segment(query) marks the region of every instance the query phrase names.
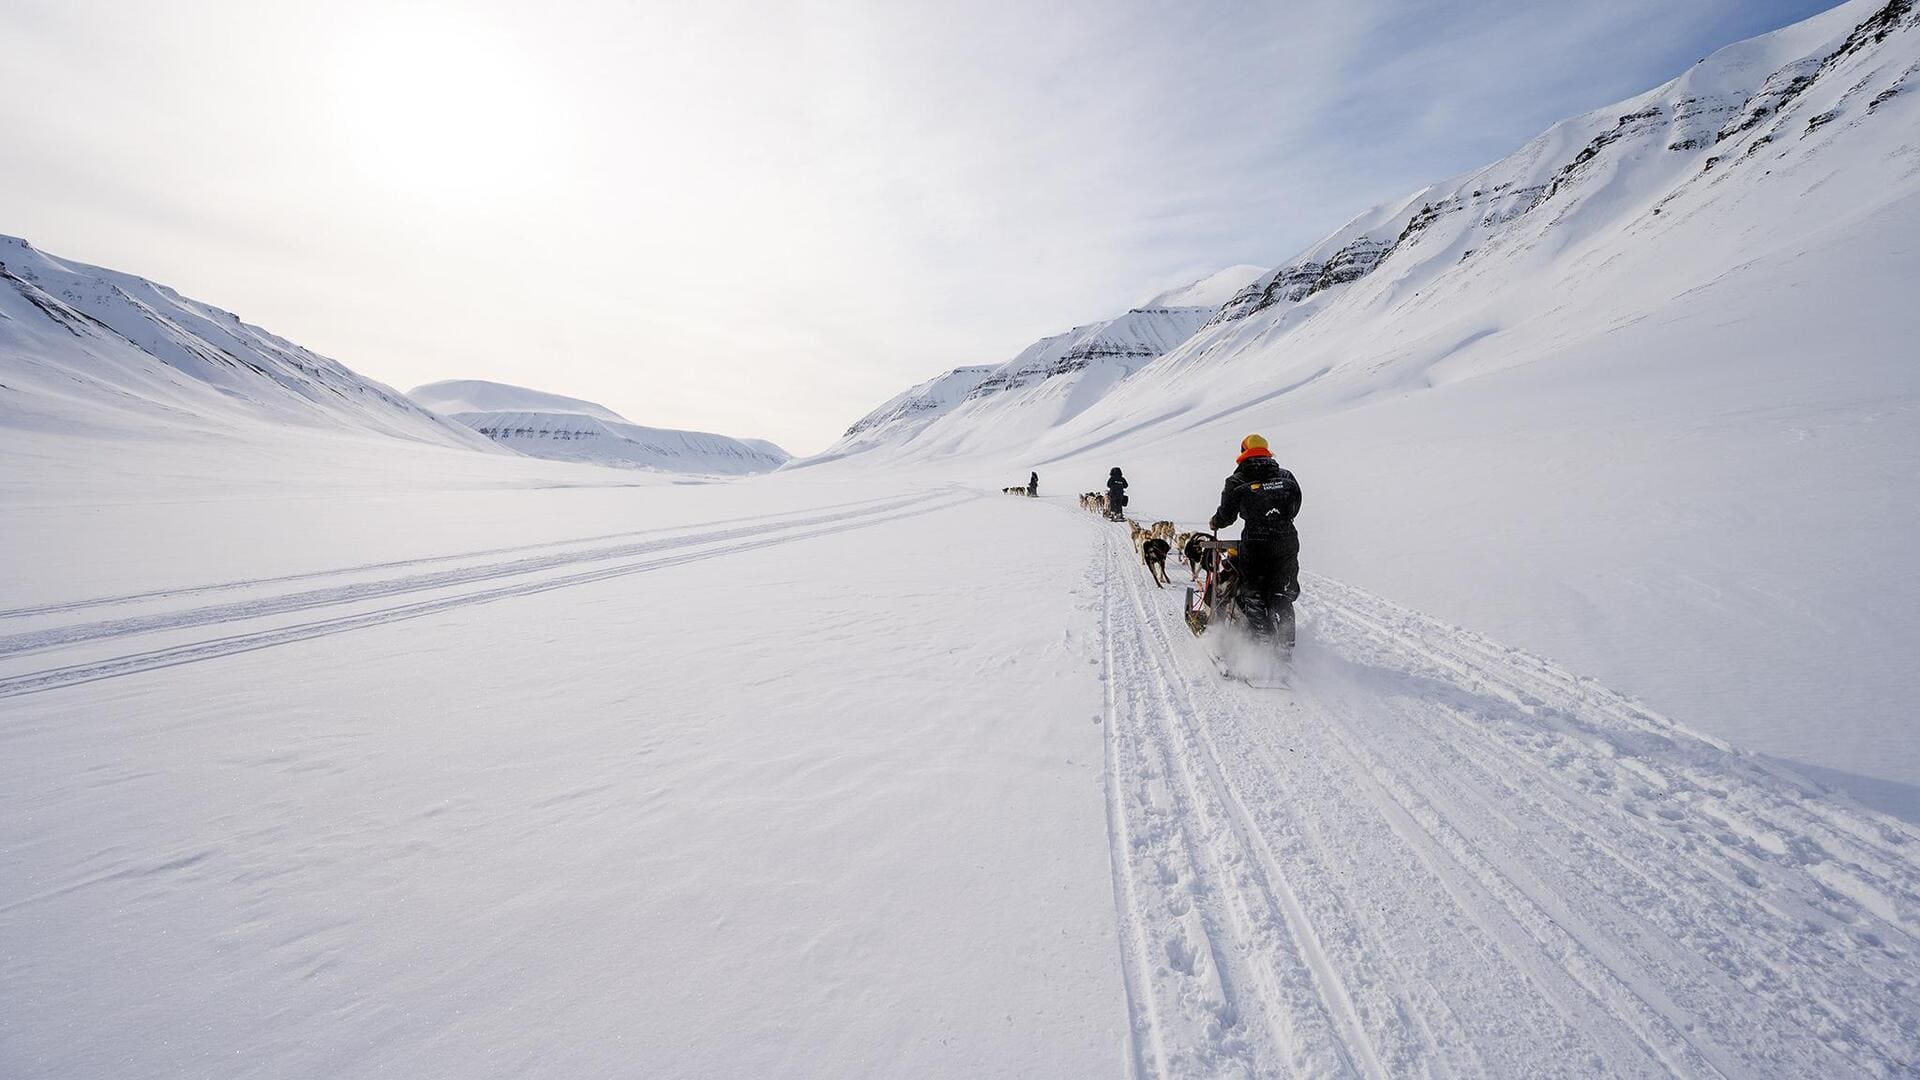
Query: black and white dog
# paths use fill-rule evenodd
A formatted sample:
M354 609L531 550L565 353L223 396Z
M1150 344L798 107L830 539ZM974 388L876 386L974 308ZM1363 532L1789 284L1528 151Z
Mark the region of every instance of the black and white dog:
M1152 536L1141 543L1141 550L1143 561L1149 571L1150 577L1154 579L1156 587L1163 587L1165 583L1170 583L1165 566L1166 559L1172 547L1167 540Z
M1201 542L1215 540L1214 534L1203 532L1196 532L1189 535L1185 542L1182 554L1192 569L1191 580L1198 581L1200 575L1203 570L1212 570L1216 552L1198 546Z

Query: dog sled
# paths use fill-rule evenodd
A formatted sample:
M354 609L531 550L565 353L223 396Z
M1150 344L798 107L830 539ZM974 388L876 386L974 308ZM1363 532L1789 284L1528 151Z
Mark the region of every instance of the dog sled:
M1291 685L1287 675L1287 650L1255 637L1235 596L1236 576L1233 564L1238 542L1210 539L1191 542L1201 557L1200 565L1204 575L1198 585L1191 585L1186 589L1185 621L1195 636L1203 638L1203 650L1223 676L1236 679L1258 688L1287 690Z
M1190 630L1197 636L1204 635L1209 627L1219 623L1238 619L1239 611L1232 598L1232 577L1231 558L1235 550L1235 541L1197 540L1191 545L1201 553L1201 566L1205 574L1198 585L1190 585L1186 591L1185 619Z

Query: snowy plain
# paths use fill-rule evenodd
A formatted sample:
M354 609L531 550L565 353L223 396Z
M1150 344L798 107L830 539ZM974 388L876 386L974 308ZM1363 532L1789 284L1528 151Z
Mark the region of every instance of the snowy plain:
M242 457L253 485L97 481L90 498L45 498L13 485L0 631L4 880L0 880L1 1071L11 1076L1110 1075L1895 1075L1918 1058L1920 831L1671 722L1591 681L1319 575L1310 578L1298 687L1290 694L1223 685L1179 620L1180 590L1150 588L1123 534L1056 493L1035 501L921 475L796 473L711 484L632 483L632 473L425 447L357 458L340 441L316 441L329 483ZM191 452L153 443L144 464Z
M1122 1038L1102 816L1097 671L1080 658L1092 621L1045 565L1008 569L988 546L927 566L892 554L941 550L957 522L1004 531L1018 509L949 489L918 491L835 484L637 487L614 481L416 491L403 484L318 498L208 495L168 501L160 563L128 568L145 596L117 602L9 582L5 591L6 877L0 935L7 1003L0 1071L10 1076L342 1076L880 1074L905 1061L929 1075L1098 1074ZM9 516L99 520L102 508L63 506ZM1007 598L986 608L972 601L984 587ZM123 553L150 546L120 532Z

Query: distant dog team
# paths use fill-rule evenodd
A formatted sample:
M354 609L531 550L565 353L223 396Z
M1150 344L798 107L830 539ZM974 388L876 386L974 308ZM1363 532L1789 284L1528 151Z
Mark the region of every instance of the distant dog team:
M1189 581L1197 583L1205 572L1216 569L1217 552L1203 546L1203 542L1216 540L1215 534L1207 531L1181 532L1173 521L1161 520L1146 526L1118 512L1114 505L1124 485L1123 479L1119 487L1083 493L1077 498L1081 509L1127 523L1131 543L1157 587L1172 583L1165 566L1168 556L1175 553L1190 570ZM1007 488L1009 494L1027 494L1024 488Z

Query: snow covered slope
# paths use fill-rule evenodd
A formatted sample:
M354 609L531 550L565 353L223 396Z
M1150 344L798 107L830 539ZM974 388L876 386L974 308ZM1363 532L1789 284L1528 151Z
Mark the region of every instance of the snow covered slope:
M1268 272L1266 267L1243 264L1226 268L1201 279L1156 295L1139 306L1146 308L1183 307L1198 307L1219 308Z
M457 414L452 418L509 448L536 457L694 474L742 475L776 470L790 458L783 450L763 440L747 441L705 432L653 428L566 412L485 412Z
M1260 430L1303 479L1306 563L1590 672L1690 722L1920 817L1920 746L1910 738L1911 702L1920 698L1920 577L1906 551L1920 524L1915 502L1892 496L1920 466L1920 309L1911 300L1920 262L1920 16L1906 1L1858 0L1792 27L1720 50L1665 86L1555 126L1505 159L1363 214L1238 294L1205 329L1016 451L983 437L968 469L986 481L1038 468L1077 489L1095 487L1110 465L1126 467L1140 514L1194 522L1207 516L1240 435Z
M807 459L800 464L815 464L836 459L874 447L899 444L909 441L923 429L956 406L996 369L991 365L958 368L911 387L885 402L851 426L841 439L820 454Z
M1072 419L1141 367L1187 339L1211 317L1214 309L1202 307L1136 308L1119 316L1042 339L988 374L963 400L893 452L910 460L924 460L1025 445Z
M1234 266L1165 293L1118 316L1041 339L998 367L963 367L916 386L889 400L851 427L839 442L804 463L817 464L884 447L889 457L922 460L1021 447L1072 419L1140 368L1187 340L1213 317L1220 304L1262 271L1255 266Z
M1088 414L1061 443L1131 417L1146 401L1232 404L1237 396L1289 385L1288 375L1330 375L1350 393L1381 394L1479 374L1508 362L1463 363L1498 346L1480 343L1521 321L1602 322L1636 306L1582 285L1613 274L1599 255L1640 259L1662 284L1693 285L1912 195L1913 89L1920 55L1911 0L1856 0L1805 22L1721 50L1667 84L1629 100L1558 124L1504 160L1369 211L1234 295L1209 329ZM1385 367L1376 355L1390 350L1355 338L1385 330L1399 338L1438 337ZM1325 365L1308 364L1305 355L1327 356Z
M533 457L702 475L743 475L771 471L786 463L792 456L772 442L693 431L644 427L596 403L507 384L477 380L456 380L423 385L409 392L411 398L482 434L497 443Z
M386 435L472 449L488 449L486 441L336 362L143 278L48 256L17 237L0 237L0 434L177 438L191 433L232 432L262 424L296 431Z
M407 396L417 403L443 415L497 412L550 412L579 414L617 423L630 423L625 417L597 403L509 384L482 380L449 380L418 386L407 392Z

